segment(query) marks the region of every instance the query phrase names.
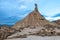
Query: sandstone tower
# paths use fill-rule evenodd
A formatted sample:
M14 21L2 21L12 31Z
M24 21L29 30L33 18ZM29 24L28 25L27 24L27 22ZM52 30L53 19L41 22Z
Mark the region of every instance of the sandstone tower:
M17 22L13 27L13 28L18 29L21 27L28 27L26 26L33 27L40 27L46 24L47 23L49 22L39 13L38 9L37 4L35 4L35 8L30 14L29 12L29 16L28 14L23 20Z

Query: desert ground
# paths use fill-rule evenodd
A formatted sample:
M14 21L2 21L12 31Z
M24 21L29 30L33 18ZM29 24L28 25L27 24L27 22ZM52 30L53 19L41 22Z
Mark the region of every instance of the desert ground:
M33 35L29 36L26 38L18 38L14 39L16 38L10 39L5 39L8 40L60 40L60 36L44 36L46 37L38 36L31 36Z

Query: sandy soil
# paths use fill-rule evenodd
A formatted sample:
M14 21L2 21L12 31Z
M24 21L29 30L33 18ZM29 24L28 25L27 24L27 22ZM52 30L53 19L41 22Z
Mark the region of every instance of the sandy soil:
M60 36L47 36L43 37L39 36L31 36L33 35L29 36L26 38L22 38L10 39L5 39L8 40L60 40Z

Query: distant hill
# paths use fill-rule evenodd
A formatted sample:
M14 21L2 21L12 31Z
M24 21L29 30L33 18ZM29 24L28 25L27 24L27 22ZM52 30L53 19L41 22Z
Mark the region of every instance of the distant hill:
M55 23L59 25L60 25L60 19L53 21Z
M12 27L13 25L1 24L0 23L0 27Z

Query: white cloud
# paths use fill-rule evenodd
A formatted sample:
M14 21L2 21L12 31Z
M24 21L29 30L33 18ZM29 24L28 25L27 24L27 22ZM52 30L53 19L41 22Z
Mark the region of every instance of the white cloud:
M25 0L25 2L34 2L34 0Z
M41 0L18 0L19 4L20 2L29 3L35 3Z
M57 9L52 10L47 12L47 14L45 15L52 16L53 16L59 13L60 13L60 9L57 8Z
M60 19L60 17L46 17L47 20L51 21Z
M23 0L17 0L19 3L25 1Z
M22 5L18 8L21 9L27 9L27 6L23 5Z
M18 0L18 2L34 2L34 0Z

